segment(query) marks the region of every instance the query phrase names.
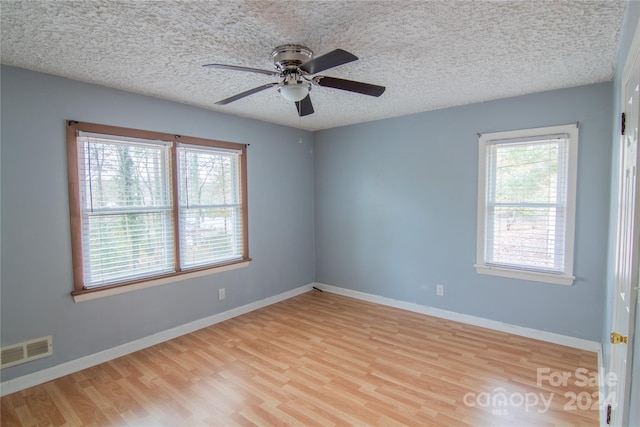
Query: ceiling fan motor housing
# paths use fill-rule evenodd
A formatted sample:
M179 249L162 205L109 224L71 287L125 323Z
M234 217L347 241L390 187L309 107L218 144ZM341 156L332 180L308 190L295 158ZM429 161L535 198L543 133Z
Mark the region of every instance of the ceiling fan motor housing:
M313 56L313 51L305 46L294 44L286 44L275 48L272 53L274 65L279 72L288 73L295 72L300 67L310 60Z

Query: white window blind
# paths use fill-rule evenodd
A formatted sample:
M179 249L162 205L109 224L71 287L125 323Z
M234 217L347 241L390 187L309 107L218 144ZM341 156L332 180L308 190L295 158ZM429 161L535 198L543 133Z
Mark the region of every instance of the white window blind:
M577 126L561 126L555 127L482 135L480 139L481 147L481 171L479 191L479 210L478 261L476 267L503 270L512 270L550 275L570 276L572 272L573 254L573 226L575 207L575 190L577 135ZM567 132L545 133L550 130Z
M243 255L243 242L241 192L239 176L239 151L182 144L177 147L179 190L180 251L181 268L185 269L194 268L212 263L241 259Z
M564 241L566 217L566 209L568 142L568 135L559 135L522 142L516 141L507 142L495 141L488 143L488 177L486 222L487 226L486 247L486 262L490 264L558 273L562 273L564 266Z
M172 209L170 190L169 155L170 143L79 132L78 140L79 177L80 181L83 249L84 286L88 288L137 279L174 271Z

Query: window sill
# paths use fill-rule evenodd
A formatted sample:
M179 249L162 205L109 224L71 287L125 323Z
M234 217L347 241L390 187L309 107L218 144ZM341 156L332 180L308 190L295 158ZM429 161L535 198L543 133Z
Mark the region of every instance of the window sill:
M548 283L568 286L572 286L576 276L551 274L549 273L536 272L511 269L476 264L475 266L477 273L524 280Z
M225 265L218 267L179 274L145 281L123 286L117 286L93 289L72 293L73 300L77 303L115 295L167 284L189 279L218 273L246 267L250 264L251 259L244 261Z

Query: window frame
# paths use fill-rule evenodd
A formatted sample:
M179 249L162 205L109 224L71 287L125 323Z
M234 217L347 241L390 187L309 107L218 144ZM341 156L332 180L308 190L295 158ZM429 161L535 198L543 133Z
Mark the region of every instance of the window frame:
M76 302L96 297L100 294L110 295L148 287L246 266L251 259L249 255L247 177L246 144L229 142L107 125L68 120L66 128L67 162L73 276L74 289L71 293ZM173 224L173 236L174 272L158 274L142 278L86 288L84 281L84 275L81 180L79 166L78 138L80 132L108 135L118 137L170 142L169 173L171 208L171 220ZM178 144L208 147L239 152L239 175L242 233L242 258L195 267L181 268L179 242L180 234L178 192L178 174L177 151Z
M476 261L475 266L477 273L524 280L571 286L575 280L573 273L574 257L575 224L577 179L579 124L575 124L554 126L478 134L479 150L477 225L477 238ZM487 245L486 241L487 225L487 210L489 161L488 143L502 140L508 140L529 139L557 134L567 134L569 142L566 177L567 181L564 247L564 262L563 271L559 274L548 272L492 265L486 262Z

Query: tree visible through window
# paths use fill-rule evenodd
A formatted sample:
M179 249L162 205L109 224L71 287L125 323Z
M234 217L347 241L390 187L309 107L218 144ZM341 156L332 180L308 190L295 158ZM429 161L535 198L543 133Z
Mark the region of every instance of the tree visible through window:
M182 265L187 268L209 263L216 259L221 259L237 257L242 248L241 229L241 217L240 189L238 183L238 163L232 153L197 147L179 146L178 153L180 184L180 223L182 227L180 246L182 250Z
M573 257L573 229L575 198L575 156L577 148L577 126L561 126L557 127L490 134L480 136L481 169L479 195L478 229L478 259L477 266L482 273L505 275L504 270L518 270L518 276L534 280L543 279L546 274L548 280L564 282L566 278L549 278L549 275L571 276ZM527 273L542 273L536 276Z
M161 143L145 143L118 140L104 136L80 132L78 137L79 149L79 176L83 184L81 189L84 273L85 287L89 287L149 276L173 271L173 255L169 163L169 146Z
M76 292L98 287L125 284L248 260L246 196L245 145L77 122L69 122L68 138L70 198L75 288Z

